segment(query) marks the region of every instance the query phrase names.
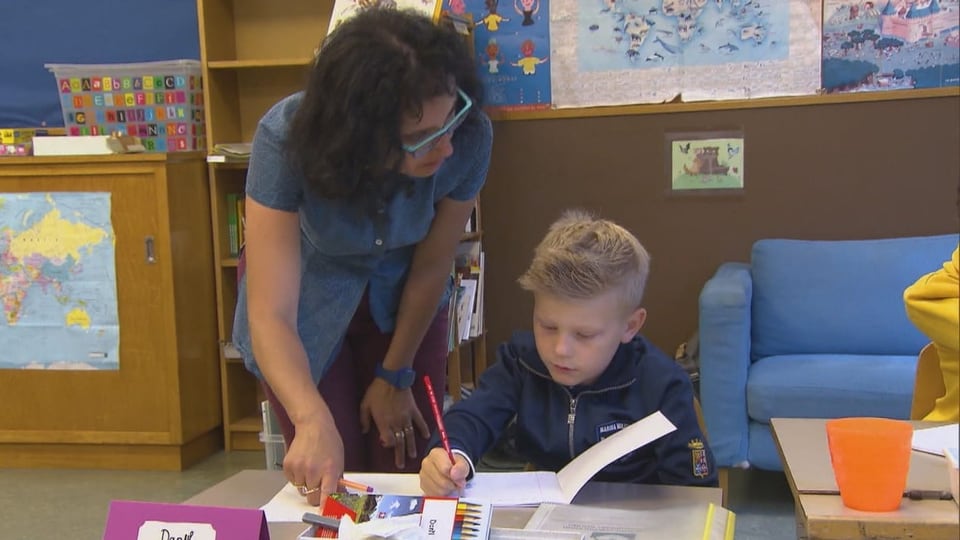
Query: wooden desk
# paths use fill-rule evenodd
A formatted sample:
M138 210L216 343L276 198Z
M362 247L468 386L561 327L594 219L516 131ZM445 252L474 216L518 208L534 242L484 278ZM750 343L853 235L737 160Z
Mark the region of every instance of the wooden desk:
M588 483L578 494L573 503L585 505L602 505L609 508L644 510L653 510L700 502L704 504L713 503L719 506L721 502L721 490L717 488L601 483ZM281 471L245 470L186 500L184 504L249 508L257 508L267 503L286 483ZM533 513L534 508L494 508L492 524L497 527L522 528ZM269 524L271 539L294 538L307 527L301 523L285 523L275 522Z
M960 538L960 512L955 502L935 500L914 501L905 498L897 511L878 513L858 511L843 506L834 477L827 444L824 419L796 419L774 418L771 423L773 433L796 505L798 537L820 540L872 538L949 539ZM949 491L944 458L918 452L912 452L907 489ZM914 422L915 427L930 427L926 423ZM809 492L825 492L834 494L814 494Z

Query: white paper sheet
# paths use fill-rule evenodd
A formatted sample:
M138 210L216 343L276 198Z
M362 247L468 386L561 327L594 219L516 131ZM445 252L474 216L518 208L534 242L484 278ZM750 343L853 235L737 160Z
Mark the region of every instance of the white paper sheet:
M570 503L585 483L609 463L677 429L661 412L657 411L595 445L573 460L558 473L548 471L477 473L468 485L462 497L490 501L493 506L524 506L545 503ZM387 493L401 495L422 495L418 474L348 473L343 476L349 480L371 486L376 493ZM291 484L287 484L263 507L268 522L299 522L304 512L316 512L316 508L309 505Z
M570 503L585 483L604 467L623 456L677 429L659 410L658 411L634 423L590 448L581 454L557 473L558 482L564 497L563 503Z
M603 537L608 534L612 537L645 540L711 538L704 533L717 528L721 531L720 539L733 513L711 504L694 504L654 510L629 510L569 505L542 504L527 523L525 529L534 530L581 533L588 538Z
M958 431L958 424L954 423L935 427L915 430L913 434L912 443L912 449L928 453L943 456L945 448L956 446L960 437L960 431Z

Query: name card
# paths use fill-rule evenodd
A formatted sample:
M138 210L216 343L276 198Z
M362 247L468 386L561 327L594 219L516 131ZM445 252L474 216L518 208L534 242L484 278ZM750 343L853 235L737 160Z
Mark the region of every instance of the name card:
M129 501L112 501L109 508L103 540L269 540L269 534L263 510Z

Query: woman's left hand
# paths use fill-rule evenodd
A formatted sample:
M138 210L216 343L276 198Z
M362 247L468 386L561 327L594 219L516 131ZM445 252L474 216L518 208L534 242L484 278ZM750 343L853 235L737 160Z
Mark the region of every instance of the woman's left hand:
M416 404L411 389L398 389L379 378L375 378L367 390L360 404L360 420L363 433L369 432L371 417L379 432L381 444L385 447L393 447L395 451L395 461L397 468L405 468L406 458L417 459L416 437L418 433L425 438L429 438L430 434L429 428Z

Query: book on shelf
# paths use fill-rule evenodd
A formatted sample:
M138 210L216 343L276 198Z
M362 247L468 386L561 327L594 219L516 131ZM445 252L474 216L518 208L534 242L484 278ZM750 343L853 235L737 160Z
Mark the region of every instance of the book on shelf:
M249 160L250 155L252 148L252 143L240 143L219 143L214 145L213 152L207 156L207 163L218 163L245 162Z
M489 502L452 497L429 497L421 495L406 495L379 493L345 493L339 492L328 495L320 515L341 519L345 515L354 523L359 525L391 519L399 526L412 528L414 532L418 528L430 538L470 539L485 540L489 533L492 507ZM337 531L320 527L314 531L314 537L325 538L338 538Z
M472 337L470 331L477 291L477 280L471 278L461 277L459 281L458 293L457 316L457 333L460 342L466 341Z
M236 200L237 225L238 247L238 255L243 249L245 245L245 194L239 194Z
M238 200L241 196L237 193L227 193L226 198L227 232L228 232L228 250L231 257L237 257L239 254L239 227Z
M454 263L454 271L457 284L456 310L457 322L457 335L460 342L479 336L483 330L483 322L484 262L484 256L480 240L464 241L458 245Z
M245 243L245 195L242 193L228 193L226 196L226 210L228 245L228 252L231 257L238 257Z
M478 209L476 204L473 209L469 218L466 223L464 232L467 234L475 233L479 232L479 226Z
M483 251L479 252L479 262L477 284L477 289L475 301L474 311L472 315L470 329L470 337L476 337L480 335L484 332L484 262L485 255Z

